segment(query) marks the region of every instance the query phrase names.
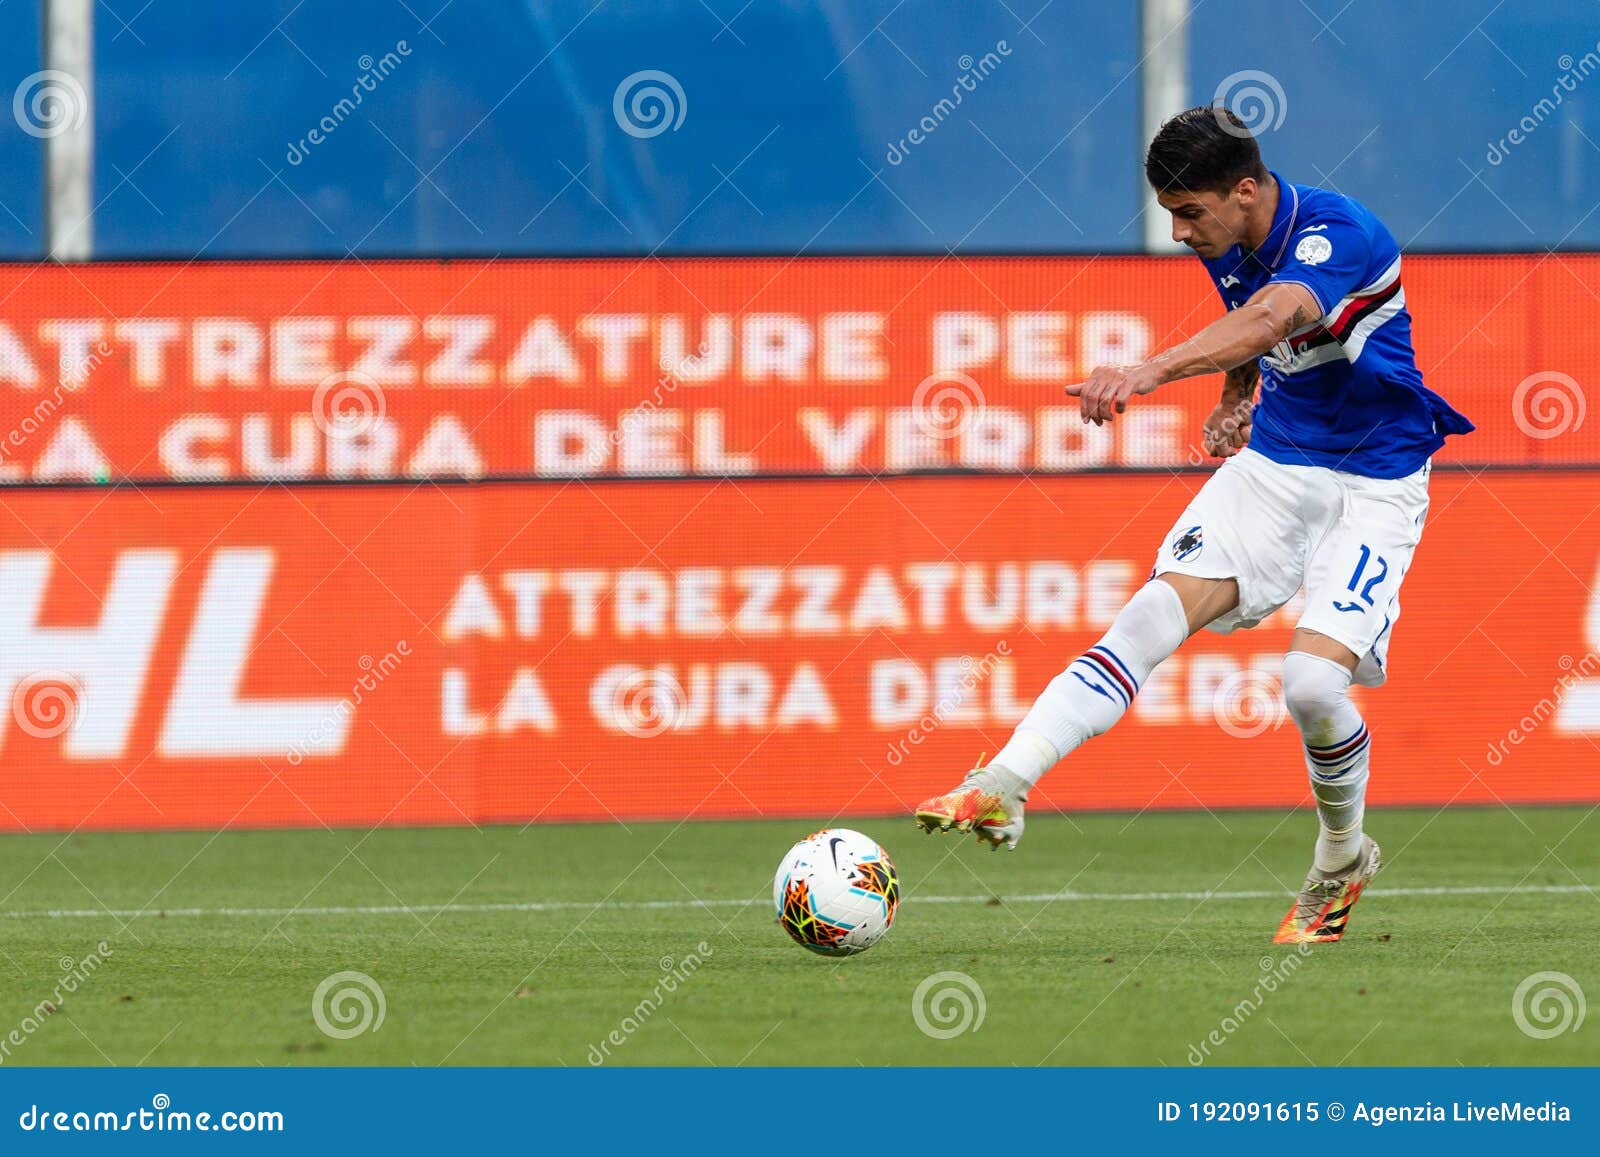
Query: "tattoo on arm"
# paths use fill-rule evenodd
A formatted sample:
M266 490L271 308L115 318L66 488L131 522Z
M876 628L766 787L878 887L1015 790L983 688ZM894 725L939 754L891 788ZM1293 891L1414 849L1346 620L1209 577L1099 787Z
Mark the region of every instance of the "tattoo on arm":
M1259 362L1252 358L1251 360L1225 373L1223 395L1225 399L1239 401L1254 398L1260 374Z
M1279 337L1286 338L1295 331L1314 320L1314 316L1306 308L1303 304L1299 304L1283 324Z

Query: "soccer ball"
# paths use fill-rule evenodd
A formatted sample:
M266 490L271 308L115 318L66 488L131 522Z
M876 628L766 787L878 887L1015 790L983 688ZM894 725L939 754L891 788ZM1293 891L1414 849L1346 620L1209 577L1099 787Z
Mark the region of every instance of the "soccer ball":
M792 847L778 867L774 881L774 903L779 924L798 944L821 955L842 956L864 952L881 939L892 925L899 901L899 881L891 859L879 844L859 832L841 827L815 832Z

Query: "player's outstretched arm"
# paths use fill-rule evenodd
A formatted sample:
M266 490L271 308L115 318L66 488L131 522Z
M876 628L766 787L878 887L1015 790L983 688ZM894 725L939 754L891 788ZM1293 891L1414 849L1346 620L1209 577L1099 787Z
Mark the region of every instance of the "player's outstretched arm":
M1151 393L1161 384L1194 376L1230 370L1261 356L1296 330L1319 317L1323 311L1309 287L1298 283L1277 283L1265 286L1243 305L1211 323L1194 336L1134 366L1103 366L1095 368L1085 382L1066 387L1067 395L1079 397L1083 420L1100 424L1123 412L1132 396Z

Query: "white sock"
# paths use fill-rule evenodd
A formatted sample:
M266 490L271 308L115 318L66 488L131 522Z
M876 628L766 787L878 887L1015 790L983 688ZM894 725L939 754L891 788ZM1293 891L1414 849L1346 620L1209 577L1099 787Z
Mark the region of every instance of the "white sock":
M1347 696L1352 675L1341 663L1323 657L1292 651L1284 658L1283 685L1286 704L1302 735L1307 766L1320 823L1314 862L1320 871L1335 871L1350 865L1361 850L1365 791L1369 776L1371 736L1360 714Z
M1152 669L1176 650L1188 636L1188 619L1176 590L1166 582L1155 580L1146 583L1126 604L1102 639L1051 681L992 762L1011 770L1033 785L1060 760L1091 737L1104 733L1121 718Z

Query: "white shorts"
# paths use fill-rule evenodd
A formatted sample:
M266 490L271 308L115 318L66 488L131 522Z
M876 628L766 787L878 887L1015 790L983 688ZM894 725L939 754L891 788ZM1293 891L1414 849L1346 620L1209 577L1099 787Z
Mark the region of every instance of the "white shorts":
M1152 574L1177 573L1212 579L1235 578L1239 588L1239 605L1207 626L1220 634L1254 626L1305 588L1306 604L1297 626L1334 638L1361 658L1355 681L1369 687L1384 683L1388 641L1400 613L1399 590L1421 536L1428 505L1429 465L1402 479L1375 479L1319 467L1280 464L1248 448L1226 461L1202 487L1166 538Z

